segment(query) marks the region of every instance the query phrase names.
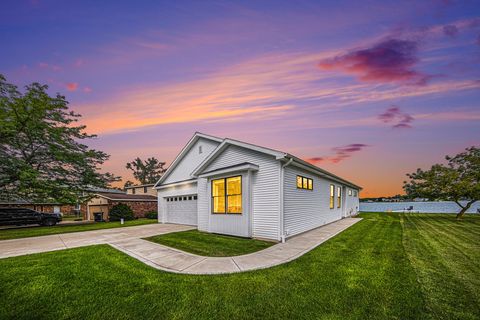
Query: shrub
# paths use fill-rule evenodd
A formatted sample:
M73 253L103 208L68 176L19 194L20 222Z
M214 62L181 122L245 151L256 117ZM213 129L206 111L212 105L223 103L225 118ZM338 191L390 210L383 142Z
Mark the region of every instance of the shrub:
M124 220L131 220L135 219L134 215L132 210L128 205L120 203L121 204L117 204L112 207L109 213L109 221L120 221L121 218L124 218Z
M157 212L153 211L151 211L145 214L145 216L146 218L151 219L158 219L158 215Z

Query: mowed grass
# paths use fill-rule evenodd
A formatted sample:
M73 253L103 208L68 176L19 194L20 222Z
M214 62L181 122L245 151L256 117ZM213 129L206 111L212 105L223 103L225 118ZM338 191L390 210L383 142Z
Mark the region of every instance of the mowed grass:
M362 214L363 220L301 257L289 263L268 269L236 274L208 276L183 275L164 272L152 268L106 245L94 246L0 260L0 319L271 319L480 319L479 287L478 282L480 271L478 267L479 217L468 217L462 222L455 221L454 216L437 216L411 214Z
M68 233L104 229L134 226L156 223L159 221L153 219L136 219L138 220L125 221L125 225L121 225L120 222L108 222L92 223L73 225L69 225L43 226L25 227L13 229L6 229L0 230L0 240L14 239L48 235L64 233Z
M195 254L203 256L208 256L221 257L242 255L258 251L269 247L275 243L264 241L259 240L235 237L201 232L197 230L189 230L145 238L147 240Z

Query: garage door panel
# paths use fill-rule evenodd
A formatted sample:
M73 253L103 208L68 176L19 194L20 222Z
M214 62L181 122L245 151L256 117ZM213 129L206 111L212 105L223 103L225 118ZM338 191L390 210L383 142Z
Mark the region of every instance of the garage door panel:
M180 201L180 197L170 197L167 200L167 222L170 223L182 224L193 225L197 225L197 202L196 197L191 196L187 197L181 197L183 199Z

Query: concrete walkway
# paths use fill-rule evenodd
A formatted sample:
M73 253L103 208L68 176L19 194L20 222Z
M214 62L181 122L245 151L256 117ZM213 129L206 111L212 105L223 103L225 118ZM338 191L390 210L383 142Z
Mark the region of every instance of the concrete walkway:
M267 268L286 263L295 259L310 251L319 245L361 220L358 218L346 218L304 233L287 240L286 243L278 243L266 249L253 253L245 255L230 257L206 257L196 255L141 239L127 240L109 244L115 248L157 269L176 273L189 274L216 274L240 272Z
M85 246L97 244L107 244L157 269L170 272L188 274L213 274L232 273L267 268L291 261L301 256L361 220L357 218L346 218L288 239L286 243L278 243L266 249L250 254L232 257L206 257L196 255L141 239L149 236L194 229L194 227L170 224L157 224L142 226L111 229L20 239L0 241L0 258Z

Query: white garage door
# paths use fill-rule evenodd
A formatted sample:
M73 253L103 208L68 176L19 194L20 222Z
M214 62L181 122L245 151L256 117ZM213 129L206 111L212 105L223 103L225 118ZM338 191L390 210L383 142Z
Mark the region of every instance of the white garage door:
M197 195L190 195L186 196L166 197L167 209L167 222L170 223L182 224L191 225L197 225Z

